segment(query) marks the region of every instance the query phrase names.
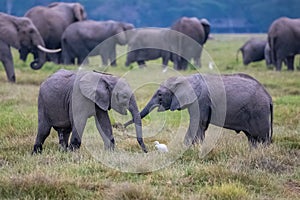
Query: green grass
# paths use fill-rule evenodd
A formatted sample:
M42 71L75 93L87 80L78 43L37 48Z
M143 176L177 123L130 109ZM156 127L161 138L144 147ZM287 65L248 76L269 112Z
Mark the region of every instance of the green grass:
M205 46L206 52L203 52L203 57L201 72L207 72L208 63L213 61L221 73L229 73L242 72L252 75L262 83L270 93L274 102L274 132L273 143L268 147L259 147L250 151L248 145L246 137L243 133L238 134L229 130L221 130L211 126L207 135L206 140L208 145L216 143L215 147L203 158L199 150L200 146L192 147L185 151L181 151L179 144L183 139L188 122L188 115L186 111L178 112L167 112L159 113L154 111L143 120L145 141L150 151L148 155L143 155L134 137L134 127L130 126L125 130L118 128L112 128L117 142L117 148L115 152L103 152L103 143L95 128L93 119L89 119L87 127L83 137L83 147L77 152L59 152L57 134L53 131L45 142L43 154L32 156L31 153L36 135L37 125L37 96L40 83L51 74L61 68L78 70L76 66L59 66L52 63L46 63L42 70L34 71L29 68L30 59L25 63L19 60L17 51L14 51L17 84L7 83L4 69L0 66L0 199L223 199L298 199L300 195L300 127L299 123L300 115L300 71L288 72L284 66L282 72L277 72L266 68L264 61L243 66L239 54L239 62L236 61L236 51L249 37L267 37L263 35L214 35L214 40L209 40ZM161 81L171 75L190 74L198 72L191 69L180 73L168 71L167 75L161 75L161 60L147 62L149 66L145 69L138 69L135 63L129 69L124 66L125 58L123 55L118 61L119 66L114 68L109 67L106 72L125 77L134 89L139 108L143 107L151 97ZM167 143L170 150L170 154L160 154L155 152L153 144L155 140ZM121 116L113 112L109 112L113 123L122 123L130 119L130 115L126 116ZM116 165L124 171L131 169L141 173L135 173L123 172L107 166ZM97 63L100 59L93 57L90 63ZM164 167L158 167L162 162Z

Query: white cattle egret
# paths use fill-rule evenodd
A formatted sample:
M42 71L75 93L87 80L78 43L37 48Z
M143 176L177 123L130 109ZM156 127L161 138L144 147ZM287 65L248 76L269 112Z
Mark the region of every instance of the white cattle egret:
M168 149L166 145L165 144L161 144L157 141L154 142L156 149L160 152L168 152Z

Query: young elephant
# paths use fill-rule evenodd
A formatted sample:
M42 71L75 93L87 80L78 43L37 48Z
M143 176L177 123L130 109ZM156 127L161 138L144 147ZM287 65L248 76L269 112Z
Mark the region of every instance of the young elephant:
M134 96L128 84L122 79L112 75L95 72L80 72L76 73L68 70L59 70L41 84L38 100L38 131L33 151L33 153L41 153L43 143L50 133L52 127L58 131L60 145L64 148L67 148L69 136L72 130L72 134L70 144L70 149L79 148L81 143L82 134L86 124L88 117L94 116L97 128L104 142L105 149L114 149L115 143L112 132L112 128L108 113L111 108L123 115L127 114L127 108L131 113L135 124L137 139L144 152L147 152L145 145L142 138L142 128L141 120Z
M246 65L247 65L252 62L260 61L264 59L265 59L265 49L267 42L267 40L263 40L255 38L251 38L241 47L238 49L237 54L237 61L238 59L238 54L240 50L242 52L243 60L243 64Z
M214 75L204 75L197 74L184 77L174 77L170 78L163 83L161 85L140 114L142 119L148 115L155 107L159 107L157 111L162 111L169 110L173 111L187 108L190 116L189 128L185 138L185 144L188 145L199 141L203 141L207 129L210 123L222 127L233 130L237 132L243 131L246 135L250 144L255 147L258 142L270 144L272 136L273 110L272 98L261 84L253 78L245 74L222 75L221 77ZM125 123L125 127L133 122L132 121ZM218 86L217 82L223 84Z

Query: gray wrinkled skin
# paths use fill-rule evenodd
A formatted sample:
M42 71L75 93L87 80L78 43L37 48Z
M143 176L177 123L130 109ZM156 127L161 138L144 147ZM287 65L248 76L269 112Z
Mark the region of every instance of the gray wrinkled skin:
M142 119L146 116L157 106L159 111L171 110L171 111L187 109L190 115L189 128L185 137L185 145L204 141L205 133L210 123L228 129L235 130L238 134L241 130L245 133L251 146L255 147L259 143L269 144L272 139L273 107L272 98L261 84L256 80L248 75L244 74L221 75L221 77L214 75L204 75L197 74L184 77L173 77L162 83L148 103L140 113ZM125 124L125 127L131 123L131 120Z
M111 123L108 114L108 110L113 109L123 115L127 114L127 108L132 115L135 124L137 139L144 152L148 152L143 142L142 135L141 120L134 96L129 86L124 80L112 75L95 72L74 72L66 70L59 70L41 84L38 100L38 131L33 151L33 153L41 153L43 143L50 133L52 127L58 132L59 142L62 148L66 150L68 146L69 135L72 132L69 148L72 150L80 147L82 135L86 122L89 117L94 116L97 128L104 142L105 149L113 150L115 146L114 136L113 138Z

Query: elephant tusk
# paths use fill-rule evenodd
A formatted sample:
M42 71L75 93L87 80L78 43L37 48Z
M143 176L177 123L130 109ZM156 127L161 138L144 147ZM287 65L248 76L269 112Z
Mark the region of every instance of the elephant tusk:
M48 53L57 53L61 51L61 48L57 49L48 49L40 45L37 45L38 49L40 49L40 50L45 52Z

